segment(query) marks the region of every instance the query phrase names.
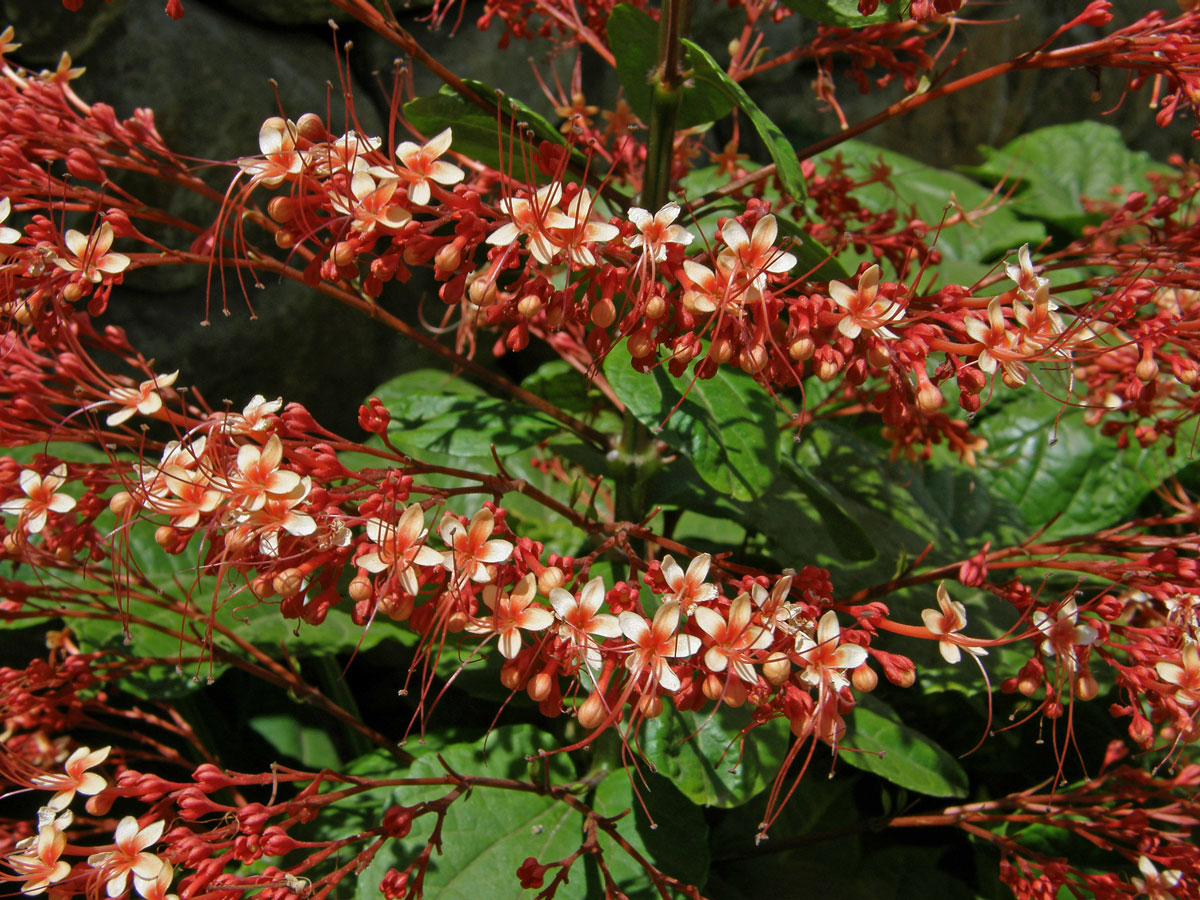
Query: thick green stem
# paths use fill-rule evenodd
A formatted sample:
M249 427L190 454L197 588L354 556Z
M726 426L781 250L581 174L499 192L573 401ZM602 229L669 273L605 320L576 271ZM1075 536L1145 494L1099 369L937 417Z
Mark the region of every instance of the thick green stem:
M659 47L658 62L650 76L653 89L646 160L641 201L652 212L658 209L666 202L670 187L671 167L677 119L682 96L684 75L682 39L690 23L693 0L667 0L663 7L659 24Z
M641 204L653 213L665 204L671 187L671 174L677 118L682 97L684 76L682 40L690 24L693 0L665 0L659 23L658 62L649 77L653 88L646 159L641 197ZM647 483L652 473L661 465L648 429L626 410L616 466L615 514L618 522L641 522L648 512Z

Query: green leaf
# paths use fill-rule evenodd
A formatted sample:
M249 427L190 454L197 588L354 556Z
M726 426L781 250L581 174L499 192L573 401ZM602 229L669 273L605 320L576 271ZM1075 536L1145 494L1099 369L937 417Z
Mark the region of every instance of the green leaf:
M292 713L251 716L247 722L249 727L270 743L278 752L297 761L305 768L335 768L339 766L340 759L332 740L324 727L299 721Z
M443 854L434 856L425 880L425 895L443 900L528 900L530 894L520 887L515 871L530 855L545 863L558 860L578 849L584 838L581 815L552 797L527 792L478 787L449 806L442 830ZM439 754L420 757L402 776L416 778L444 776L446 771L437 756L458 773L536 782L545 774L553 784L562 784L575 777L567 759L562 754L528 762L525 756L555 747L553 739L530 725L497 728L479 742L447 746ZM376 827L384 811L393 803L410 806L447 795L451 787L437 785L422 787L400 787L360 796L327 825L329 833L343 836L347 827ZM375 896L388 867L404 868L419 853L433 824L433 817L418 819L407 839L388 841L358 877L358 896ZM587 896L582 862L555 898L582 900ZM372 758L385 773L394 768L395 763L373 754ZM354 769L358 775L371 764L365 759Z
M1024 215L1044 220L1075 234L1080 233L1084 226L1102 221L1105 214L1086 210L1084 199L1110 202L1121 199L1130 191L1151 189L1146 174L1152 172L1169 173L1171 168L1153 161L1147 153L1128 149L1116 127L1087 121L1043 128L1017 138L1000 149L979 146L986 162L967 171L986 181L1016 183L1018 194L1013 208Z
M410 452L433 451L450 456L490 458L493 445L498 454L505 456L536 444L558 433L562 427L557 421L515 402L491 397L466 382L426 370L417 370L386 382L373 393L388 409L392 416L388 438L400 449Z
M709 862L708 827L701 809L684 796L670 780L650 772L636 772L631 769L611 772L598 786L590 803L599 815L614 817L630 810L617 824L620 835L631 847L661 870L685 883L702 888L707 878ZM652 896L651 883L644 869L602 831L599 841L611 873L621 889L629 894ZM637 782L636 794L633 779Z
M629 105L643 121L648 121L651 112L653 89L649 79L658 62L658 23L647 13L629 4L621 4L614 7L607 24L608 41L616 60L618 77ZM728 114L734 102L719 88L707 82L694 82L685 85L676 125L680 130L719 120ZM690 67L694 63L689 55L685 63Z
M858 0L784 0L784 4L794 12L822 23L841 27L858 28L890 22L898 21L901 9L906 5L898 0L889 4L881 4L877 11L867 16L861 15L858 11Z
M700 380L686 374L674 379L662 365L645 374L632 369L630 355L623 344L611 351L604 361L604 373L619 398L639 421L655 431L662 425L661 439L674 449L688 457L706 483L724 495L745 501L758 496L771 484L779 464L774 405L761 386L747 374L722 366L712 379Z
M748 117L765 145L776 167L776 174L785 192L795 200L801 200L807 195L802 169L794 149L777 125L757 106L741 86L730 78L705 50L690 40L684 39L683 44L687 51L687 63L693 72L693 78L699 83L711 85L719 90Z
M932 228L961 209L971 214L971 221L944 227L930 239L943 256L942 278L967 284L987 273L991 263L1025 243L1036 244L1046 236L1042 224L1022 220L1009 205L996 205L1001 202L976 182L958 173L932 168L905 156L859 141L847 141L822 156L826 158L840 157L847 166L847 174L858 181L871 181L881 165L888 169L888 179L865 184L853 191L853 196L870 211L880 213L900 209L903 216L907 208Z
M881 700L869 695L859 696L854 712L848 717L849 731L840 744L845 748L861 752L840 752L839 759L853 766L873 773L908 790L935 797L964 797L968 790L968 779L966 773L954 758L931 739L903 724L893 709Z
M1048 537L1088 533L1126 519L1144 498L1162 482L1189 463L1184 454L1169 455L1160 443L1144 449L1134 441L1125 450L1083 422L1082 410L1071 408L1064 410L1060 403L1029 387L1022 396L985 419L981 431L988 441L987 456L998 461L995 471L981 473L981 477L993 492L1013 502L1030 528L1042 527L1054 516L1059 516L1044 534Z
M641 747L658 772L668 778L693 803L709 806L730 807L738 806L762 791L774 778L788 749L791 735L776 722L756 727L743 743L742 732L750 723L749 710L724 706L715 711L681 712L665 703L662 715L644 722L640 736Z
M449 85L443 85L436 95L415 98L404 105L404 115L418 131L432 136L449 127L453 129L453 150L500 171L507 171L511 165L509 139L496 114L487 112L465 99ZM529 125L538 139L564 145L565 139L544 117L528 107L508 97L501 97L500 102L519 121ZM495 103L496 91L481 82L466 80L467 84L486 100Z

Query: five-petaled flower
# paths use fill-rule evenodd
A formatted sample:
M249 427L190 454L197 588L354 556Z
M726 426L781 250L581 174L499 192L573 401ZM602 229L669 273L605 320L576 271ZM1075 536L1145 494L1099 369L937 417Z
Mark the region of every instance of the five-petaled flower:
M686 574L670 555L664 557L661 564L663 578L671 592L665 599L679 602L682 613L689 613L695 604L706 603L716 597L718 592L715 585L705 583L711 562L711 555L704 553L696 556L690 561Z
M78 272L84 279L93 283L100 283L106 275L117 275L130 265L131 259L124 254L109 251L114 238L113 227L107 221L102 223L95 234L88 236L74 229L67 230L63 236L63 241L68 252L65 256L55 256L53 262L59 268L69 272Z
M1063 661L1066 666L1073 668L1076 662L1076 647L1089 645L1097 639L1099 634L1096 628L1087 624L1076 624L1077 606L1073 598L1063 603L1053 616L1041 610L1034 612L1032 619L1033 625L1045 636L1041 644L1043 652L1050 656L1056 656Z
M0 244L12 244L21 238L21 232L15 229L2 224L7 220L11 212L11 201L8 197L0 198Z
M602 658L598 644L591 635L596 635L606 638L620 637L622 632L617 617L607 613L598 613L605 596L603 578L597 577L590 580L580 592L578 598L562 588L555 588L550 591L549 600L561 622L558 629L559 636L573 646L586 665L592 669L601 669Z
M248 511L261 510L269 498L286 498L302 485L301 476L296 472L279 468L282 461L283 447L279 435L272 435L261 448L252 444L245 444L239 448L236 459L236 472L229 480L229 491L236 495L242 507Z
M56 492L66 478L67 470L65 463L59 463L44 477L29 469L22 470L18 478L18 483L25 496L8 499L0 503L0 512L18 515L27 533L38 534L45 528L49 512L64 513L74 508L76 500L68 494Z
M304 158L296 148L297 130L295 123L279 117L270 117L260 126L259 143L262 156L238 159L238 166L251 176L252 181L268 186L277 186L285 180L298 175L304 168Z
M528 235L529 249L536 260L543 265L549 264L558 249L549 239L547 229L572 229L576 225L574 221L556 208L562 197L562 185L556 182L540 187L531 198L504 198L499 203L497 208L511 220L493 231L486 239L487 243L500 246L511 245L522 234Z
M926 609L920 613L926 628L934 635L939 637L939 649L944 659L953 665L960 661L962 649L976 657L987 655L987 651L981 647L973 646L962 643L962 638L956 634L966 626L966 615L965 606L960 602L951 600L943 582L938 586L936 595L940 610Z
M806 665L801 677L805 682L814 686L828 684L837 690L849 684L843 670L856 668L866 661L868 654L865 648L856 644L840 644L840 628L835 610L828 610L818 622L816 640L803 632L797 635L795 647L796 653Z
M677 674L670 668L669 659L691 657L701 646L701 639L694 635L676 634L681 612L680 603L669 601L661 605L650 624L635 611L625 610L619 616L620 629L635 646L626 658L626 666L636 680L644 671L651 686L657 683L664 691L673 692L679 689L681 682Z
M416 594L420 587L414 567L440 565L444 554L422 543L427 533L424 527L423 510L419 504L414 504L404 509L397 523L391 523L379 518L371 518L366 521L365 528L368 538L377 545L375 549L357 559L357 565L368 572L377 573L390 569L402 589L408 594Z
M109 395L121 408L107 416L106 425L116 426L131 418L135 413L145 416L152 416L162 408L163 404L159 391L174 384L179 374L177 369L175 372L158 376L140 383L137 388L119 387L110 391Z
M114 835L115 849L96 853L88 857L88 863L101 871L106 883L106 895L111 898L119 896L126 888L129 875L144 879L156 879L165 864L163 859L145 850L160 839L165 827L165 822L159 819L140 829L137 820L132 816L126 816L119 822Z
M468 631L477 634L497 634L500 653L507 659L512 659L520 652L521 642L520 630L539 631L549 628L554 623L554 616L551 611L533 602L536 595L536 577L529 572L508 592L503 591L495 585L488 585L483 588L482 597L484 603L494 615L477 619L466 626Z
M511 542L501 539L490 540L494 525L494 514L485 506L477 512L466 526L451 515L444 516L438 532L444 543L451 549L443 554L443 564L446 569L464 580L484 582L490 578L486 566L507 560L512 554L514 546Z
M21 852L7 855L4 861L25 881L21 888L22 893L29 896L41 894L51 885L63 880L71 872L71 865L60 858L66 846L66 835L52 824L40 826L36 839Z
M179 900L178 895L168 892L170 886L174 876L173 867L168 863L164 862L157 876L150 878L146 878L134 873L134 886L137 893L145 900Z
M853 340L864 330L874 332L884 338L895 339L896 335L886 326L899 320L904 316L904 308L894 300L879 294L879 282L881 271L879 265L871 265L859 276L857 288L853 289L839 281L832 281L829 285L829 296L846 312L838 323L838 332Z
M653 216L646 210L639 207L631 207L626 217L637 227L638 231L625 239L626 245L635 250L641 248L643 256L654 262L661 262L666 259L668 244L689 245L695 237L681 225L673 224L680 214L680 206L673 201L665 204Z
M67 807L77 792L89 796L95 795L107 787L107 782L102 776L88 770L102 763L107 757L112 747L106 746L94 751L85 746L77 748L64 763L64 773L49 774L37 776L31 781L34 786L58 791L46 804L50 809L61 810Z
M796 265L797 259L793 254L779 250L773 246L779 231L777 221L773 215L765 215L756 223L752 233L748 236L742 225L732 218L721 227L721 237L727 248L720 255L736 262L749 278L754 289L760 294L766 290L767 274L783 275Z
M752 608L750 597L746 594L741 594L730 603L727 617L723 617L715 610L707 606L697 606L692 614L696 622L714 641L705 653L704 660L706 666L713 672L731 671L740 679L750 685L757 683L757 675L753 667L753 652L764 649L771 644L772 632L761 626L751 624Z
M1190 707L1200 703L1200 650L1195 644L1189 643L1184 646L1180 655L1180 665L1169 661L1160 661L1154 666L1160 678L1177 688L1173 696L1180 705Z
M407 141L400 144L396 149L396 155L403 167L397 173L408 185L408 197L411 203L422 207L429 204L431 194L430 181L435 182L444 186L450 186L461 182L466 175L461 168L439 159L449 150L452 142L452 128L447 128L421 145Z
M1131 883L1141 894L1145 894L1148 900L1171 900L1177 896L1175 889L1179 884L1183 874L1181 870L1172 869L1159 872L1152 860L1145 856L1140 856L1137 864L1142 877L1131 877Z

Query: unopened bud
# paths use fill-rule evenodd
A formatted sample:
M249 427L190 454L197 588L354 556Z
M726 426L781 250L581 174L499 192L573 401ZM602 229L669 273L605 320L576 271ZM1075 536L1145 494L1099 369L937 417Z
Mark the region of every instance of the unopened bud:
M732 357L734 350L732 341L726 337L721 337L712 342L710 349L710 357L717 363L722 364L728 361Z
M444 272L452 272L457 270L461 264L462 260L461 250L455 242L451 242L444 245L437 250L434 255L434 261L435 267Z
M497 289L495 283L488 277L481 275L470 282L468 289L468 297L476 306L485 307L492 305L497 300Z
M522 297L518 303L517 308L520 315L526 319L532 319L541 310L542 306L541 298L533 294L529 294Z
M667 313L667 305L665 299L657 295L650 298L647 302L645 308L645 316L650 319L660 319Z
M838 363L832 358L826 357L817 363L815 370L818 378L824 382L828 382L835 378L840 370Z
M759 343L743 349L739 355L739 366L749 374L756 374L766 367L768 360L768 354L764 345Z
M891 354L887 344L881 341L871 343L868 349L867 358L869 363L876 368L881 369L886 369L890 364Z
M864 663L853 670L851 681L854 689L862 693L867 693L873 691L878 683L878 675L868 664Z
M156 543L165 548L169 547L174 543L176 536L176 531L172 526L164 525L157 528L154 535Z
M249 586L250 590L253 595L260 600L268 598L274 595L275 591L270 577L265 575L261 575L251 580Z
M303 585L304 573L298 568L289 568L275 576L271 583L275 592L285 599L293 596L298 593Z
M1135 374L1139 380L1145 383L1151 382L1157 377L1159 369L1151 348L1148 346L1143 349L1141 358L1135 368Z
M109 502L109 508L113 513L119 517L123 517L130 508L135 505L132 495L125 491L120 491L113 495Z
M372 594L372 586L370 580L365 576L360 574L351 580L348 586L348 594L350 598L356 602L360 602L368 600Z
M606 718L608 713L602 694L598 691L593 691L578 708L577 719L580 725L586 730L591 731L601 726Z
M448 616L446 622L446 628L448 633L461 633L469 623L469 617L465 612L459 611L455 611Z
M1008 366L1001 369L1001 375L1002 381L1006 387L1015 390L1024 386L1026 379L1025 373L1016 366Z
M616 320L616 311L615 306L611 299L604 297L592 305L590 312L591 321L597 326L603 328L609 327Z
M702 685L702 690L705 696L710 700L715 701L722 697L724 690L724 684L718 676L710 673L705 678Z
M544 568L537 580L538 593L546 597L553 589L561 588L565 581L565 574L562 569L556 566L551 566Z
M521 666L514 662L507 662L501 667L500 678L502 685L509 690L517 690L521 684L522 678Z
M1074 688L1074 696L1083 701L1089 701L1095 698L1099 692L1099 686L1096 678L1089 673L1082 673L1075 679Z
M918 390L916 400L918 408L923 412L928 414L936 412L944 404L945 399L939 388L922 372L918 370Z
M650 356L654 350L654 342L652 336L644 329L637 332L628 339L628 349L632 357L636 359L644 358Z
M323 141L328 136L328 132L322 119L316 113L305 113L296 121L296 128L298 136L313 142Z
M663 708L663 704L661 698L655 694L653 695L643 695L638 703L638 712L645 718L655 718L662 714Z
M811 338L806 336L792 341L788 349L790 357L797 362L801 362L811 358L815 352L816 346L814 342Z
M536 702L540 702L546 699L550 695L554 681L553 676L545 672L540 672L530 680L527 688L527 692L530 698Z
M276 196L269 201L267 208L268 215L275 221L279 223L285 223L290 221L295 217L297 204L291 197L285 196Z
M767 682L774 686L780 686L786 682L791 672L791 661L785 653L778 651L772 653L762 665L762 673Z
M282 228L276 230L273 236L275 244L281 249L291 249L295 243L295 236L291 231Z
M334 245L329 258L339 267L347 266L353 262L355 258L357 249L353 243L349 241L341 241Z
M1173 359L1171 364L1173 373L1177 380L1183 384L1190 387L1195 386L1200 376L1200 368L1195 361L1190 359L1177 357Z

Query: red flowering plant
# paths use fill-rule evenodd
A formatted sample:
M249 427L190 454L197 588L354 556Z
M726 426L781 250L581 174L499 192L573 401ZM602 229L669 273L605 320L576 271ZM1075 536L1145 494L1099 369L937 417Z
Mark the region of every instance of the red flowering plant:
M535 33L617 71L619 95L557 89L559 124L434 59L383 3L331 1L445 83L435 96L413 96L398 69L386 136L288 109L248 136L223 194L161 139L148 109L125 119L81 96L69 57L52 73L18 66L11 28L0 36L0 446L3 776L7 791L0 856L12 892L66 898L762 897L794 894L802 878L838 896L1198 897L1199 485L1192 461L1200 402L1200 169L1178 157L1158 165L1094 123L1043 129L993 151L968 175L932 169L856 139L874 126L1010 71L1072 67L1117 71L1129 95L1150 93L1164 128L1200 101L1200 12L1156 13L1114 28L1108 2L1093 2L1009 61L977 69L947 50L973 14L964 0L738 0L741 29L722 52L689 38L690 1L488 0L480 25L501 19L503 47ZM444 364L387 380L357 406L360 433L335 433L299 403L259 396L212 406L183 372L156 365L105 319L128 273L156 266L207 266L213 294L228 298L264 277L292 280L424 349ZM816 68L815 101L837 108L843 130L799 149L754 101L755 75L802 59ZM906 96L858 123L840 109L835 87L847 77L865 91L901 82ZM134 186L149 179L211 203L211 218L192 222L144 202ZM433 279L442 314L416 316L410 283L422 271ZM811 19L808 43L774 50L777 23ZM733 142L717 143L714 124L733 123Z

